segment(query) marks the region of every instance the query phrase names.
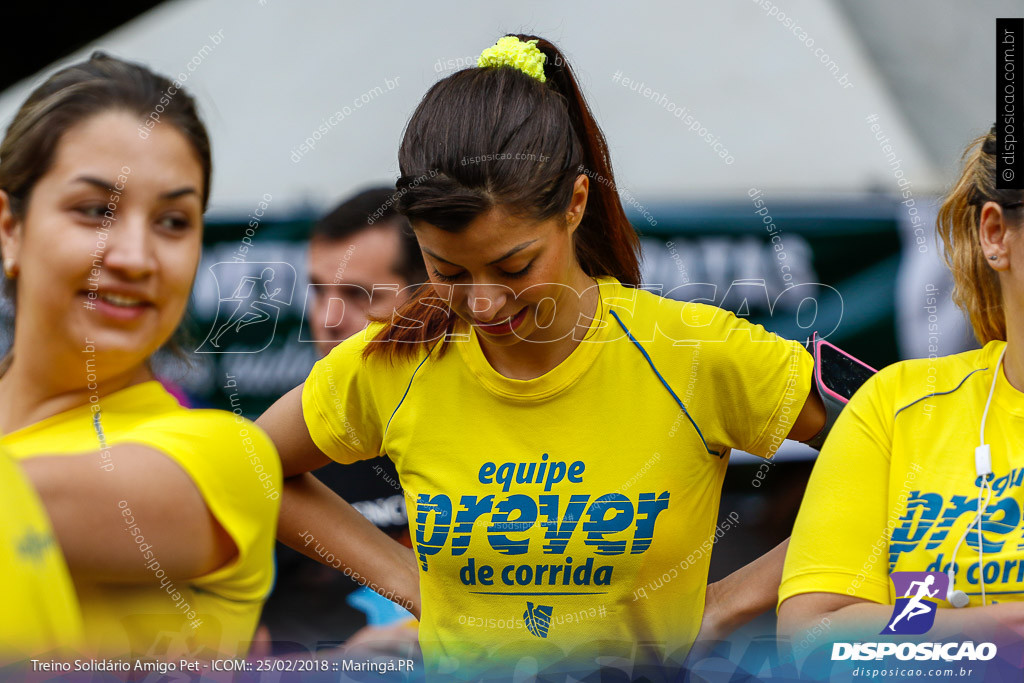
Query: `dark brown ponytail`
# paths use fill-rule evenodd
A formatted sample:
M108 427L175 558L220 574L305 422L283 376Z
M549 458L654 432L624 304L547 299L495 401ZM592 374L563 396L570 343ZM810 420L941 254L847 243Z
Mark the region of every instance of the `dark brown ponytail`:
M464 69L431 86L409 121L399 152L400 177L396 184L399 211L412 221L420 220L453 233L461 232L473 219L497 205L539 221L566 214L575 182L582 172L591 178L587 209L574 235L576 257L583 271L591 277L612 276L627 285L640 285L639 238L624 212L616 190L607 143L582 94L572 70L563 54L550 41L530 35L515 35L522 41L537 40L537 46L545 56L545 83L508 66ZM419 344L434 342L452 331L456 317L427 283L389 320L373 341L364 354L381 353L394 357L415 353ZM497 162L475 160L500 158Z
M610 155L606 140L579 87L574 73L563 54L549 41L539 38L537 46L546 56L545 75L550 85L565 98L573 128L582 145L583 163L576 171L586 173L591 179L586 215L577 232L576 251L582 267L591 276L609 275L628 285L639 286L641 279L639 256L640 245L638 235L627 218L616 189ZM520 40L530 40L536 37L519 35Z

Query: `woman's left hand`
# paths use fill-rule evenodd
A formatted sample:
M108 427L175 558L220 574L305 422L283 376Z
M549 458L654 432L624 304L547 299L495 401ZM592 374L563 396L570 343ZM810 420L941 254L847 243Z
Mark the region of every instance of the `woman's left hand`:
M707 585L704 612L697 642L721 640L738 628L776 605L786 551L789 540L788 538L769 552L719 581Z
M705 605L700 630L695 642L716 641L723 639L731 630L722 618L724 610L722 604L724 596L721 595L721 582L708 583L705 598Z

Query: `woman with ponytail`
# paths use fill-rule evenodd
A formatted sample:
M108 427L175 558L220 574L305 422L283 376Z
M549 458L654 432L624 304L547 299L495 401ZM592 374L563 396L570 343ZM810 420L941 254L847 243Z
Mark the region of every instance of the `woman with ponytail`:
M1007 629L1018 641L1024 630L1024 554L1021 540L1024 499L1024 311L1024 192L996 186L996 134L994 128L968 146L961 176L941 204L937 226L955 282L954 299L968 317L983 348L951 356L902 361L882 370L862 387L839 418L815 466L790 542L780 594L779 631L795 634L828 622L837 637L845 630L873 629L872 641L885 623L885 633L923 633L912 629L928 618L892 611L897 598L918 596L895 573L928 572L927 598L942 608L937 610L929 641L990 628Z
M698 634L718 636L774 604L784 546L710 588L707 583L710 549L739 516L716 527L721 487L731 448L770 456L785 437L809 440L824 427L824 409L811 387L812 359L804 349L716 308L666 299L640 289L639 242L616 194L608 147L564 56L547 40L522 35L504 37L480 56L479 66L455 73L430 88L409 121L399 153L398 204L414 228L431 279L406 306L339 345L316 366L305 383L282 398L259 420L281 452L287 479L279 534L282 541L303 548L301 532L312 533L335 555L383 589L421 599L420 640L429 669L475 676L487 665L506 670L525 657L544 671L595 669L599 657L623 657L642 665L680 667ZM332 460L346 463L382 454L394 459L406 494L414 551L403 554L360 526L350 531L351 510L316 486L307 472Z

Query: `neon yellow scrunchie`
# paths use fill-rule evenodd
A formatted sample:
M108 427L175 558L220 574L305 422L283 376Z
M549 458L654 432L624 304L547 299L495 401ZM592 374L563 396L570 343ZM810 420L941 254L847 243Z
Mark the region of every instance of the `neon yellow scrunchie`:
M495 45L484 50L480 55L477 63L477 67L488 67L511 66L542 82L546 81L543 69L546 57L537 46L537 40L523 41L514 36L505 36L497 41Z

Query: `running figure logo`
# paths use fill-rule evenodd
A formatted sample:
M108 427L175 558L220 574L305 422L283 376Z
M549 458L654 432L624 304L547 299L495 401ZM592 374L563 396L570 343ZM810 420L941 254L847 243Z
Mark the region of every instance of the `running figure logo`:
M940 572L896 572L890 575L897 596L891 619L881 634L919 635L926 633L933 625L939 602L944 601L948 590L949 576Z
M295 272L291 265L286 263L251 263L221 262L209 267L216 281L219 292L217 312L206 339L196 348L196 353L253 353L268 348L273 338L282 307L290 305L295 283ZM227 291L231 292L230 296L222 296Z

